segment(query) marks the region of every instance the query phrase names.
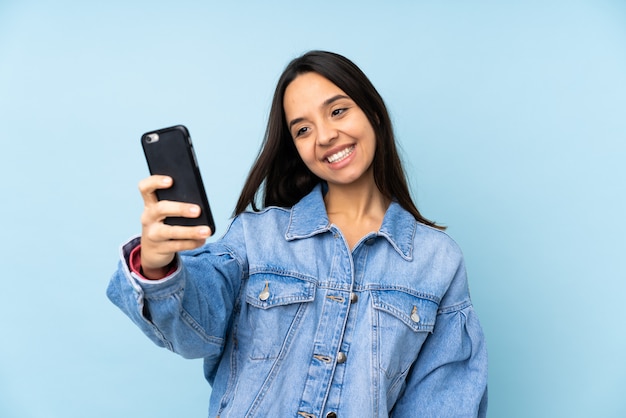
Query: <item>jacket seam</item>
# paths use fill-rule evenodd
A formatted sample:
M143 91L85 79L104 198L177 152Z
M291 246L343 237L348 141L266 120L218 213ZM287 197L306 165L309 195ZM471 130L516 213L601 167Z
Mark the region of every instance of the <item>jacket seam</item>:
M445 307L441 307L439 308L437 313L440 314L453 313L464 310L465 309L472 306L472 302L469 300L465 300L457 304Z

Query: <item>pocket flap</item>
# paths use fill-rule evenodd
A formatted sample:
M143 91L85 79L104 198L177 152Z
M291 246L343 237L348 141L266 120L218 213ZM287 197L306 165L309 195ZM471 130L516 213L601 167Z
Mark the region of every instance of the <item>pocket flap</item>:
M372 297L374 308L389 313L400 320L414 331L422 331L433 332L438 306L438 304L432 300L403 291L395 290L376 290L372 291Z
M247 303L258 308L267 309L272 307L297 303L314 301L316 284L291 275L272 273L256 273L249 276L246 292L246 299Z

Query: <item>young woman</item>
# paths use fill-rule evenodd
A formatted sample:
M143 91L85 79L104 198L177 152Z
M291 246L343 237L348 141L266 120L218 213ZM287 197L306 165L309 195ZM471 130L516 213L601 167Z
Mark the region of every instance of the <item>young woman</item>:
M108 295L155 343L188 358L204 358L205 375L212 388L209 417L473 417L487 414L487 354L482 330L471 303L462 255L457 245L434 224L421 216L411 198L394 140L390 118L381 97L363 73L349 60L332 52L312 51L292 61L282 74L275 92L264 143L240 196L232 223L220 241L204 244L211 231L206 227L177 227L163 224L166 216L197 216L198 208L187 203L156 201L155 190L171 186L171 178L153 175L139 183L145 205L142 235L123 246L121 265L109 284Z

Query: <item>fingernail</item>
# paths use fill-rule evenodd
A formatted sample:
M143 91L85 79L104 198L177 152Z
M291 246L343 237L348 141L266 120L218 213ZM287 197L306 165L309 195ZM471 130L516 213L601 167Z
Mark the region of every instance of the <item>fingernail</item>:
M196 206L192 206L189 208L189 212L193 214L198 214L200 212L200 208Z
M208 236L210 232L210 228L206 227L204 227L200 229L199 232L201 236Z
M171 178L167 177L166 177L162 179L162 184L167 185L171 183Z

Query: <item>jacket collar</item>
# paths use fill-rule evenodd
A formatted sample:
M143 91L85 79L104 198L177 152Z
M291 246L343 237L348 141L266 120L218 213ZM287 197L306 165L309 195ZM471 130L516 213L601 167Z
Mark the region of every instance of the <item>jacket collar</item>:
M286 240L292 240L306 238L331 230L331 225L329 221L323 199L323 184L317 184L312 191L292 207L290 219L285 236ZM390 205L385 215L380 229L375 235L386 238L395 250L404 258L408 260L412 260L413 242L417 226L417 222L411 214L404 209L394 200Z

